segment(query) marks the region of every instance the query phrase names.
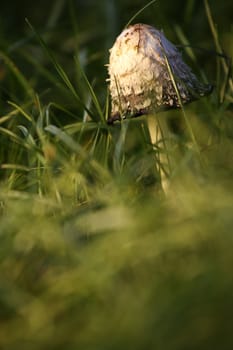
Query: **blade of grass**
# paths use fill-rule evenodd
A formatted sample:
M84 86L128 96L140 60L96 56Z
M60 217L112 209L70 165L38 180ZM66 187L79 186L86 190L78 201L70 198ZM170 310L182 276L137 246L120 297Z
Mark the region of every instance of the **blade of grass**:
M133 22L135 18L139 16L144 10L156 2L158 0L153 0L148 3L142 8L133 16L131 18L128 22L125 27L126 28Z
M188 118L187 117L184 107L182 103L181 97L179 91L175 78L168 60L164 49L164 58L168 69L169 75L172 81L173 86L175 90L178 100L180 106L184 119L186 125L192 141L197 154L198 154L200 162L202 163L201 155L200 150L198 145L194 134L190 123ZM161 44L162 46L162 41Z
M5 164L1 164L1 169L7 170L11 169L9 170L18 170L28 172L31 170L28 166L26 166L18 164L14 164L4 163Z
M34 93L33 89L27 80L24 76L20 71L13 61L6 55L1 51L0 52L0 59L2 59L7 67L12 72L19 82L22 87L29 97L33 99L34 95Z
M82 107L85 110L93 117L93 115L83 102L79 95L78 95L76 90L70 80L68 76L62 67L57 61L47 46L45 42L40 35L31 24L27 18L26 22L34 33L38 40L50 59L53 65L59 76L65 85L70 91L76 100Z
M83 157L84 153L83 148L78 144L65 132L59 128L54 125L49 125L45 127L45 131L46 131L54 135L55 136L71 149L72 151L80 153Z
M221 53L224 55L224 53L221 45L219 39L218 33L215 26L212 15L208 0L204 0L205 8L206 13L210 28L212 34L214 39L216 50ZM221 60L223 69L226 75L228 75L229 68L225 60ZM231 77L229 77L229 85L232 91L233 91L233 82Z
M8 101L8 104L15 108L15 110L25 117L26 119L32 123L34 122L33 118L27 113L25 112L23 108L19 106L15 103L10 101Z
M46 117L47 121L46 119L47 124L52 124L49 121L48 115L49 117L50 109L52 108L56 109L56 110L64 112L67 116L74 118L72 119L77 119L77 115L73 113L63 106L54 102L50 102L48 106L46 108L46 113L47 119Z
M115 147L114 158L114 162L115 170L118 172L122 172L123 167L125 159L124 148L127 132L129 126L130 120L131 119L127 119L119 126L121 126L120 133Z
M196 63L196 56L195 56L192 48L188 41L188 40L185 35L183 31L179 25L175 25L175 31L180 41L182 42L184 48L185 46L186 50L186 51L189 56L192 60L192 61Z
M92 98L92 100L96 109L96 110L100 117L102 122L105 122L105 120L103 112L100 105L97 97L86 75L79 61L77 56L75 56L75 62L87 86L89 91Z
M23 146L28 149L31 149L31 146L24 142L26 141L22 139L16 134L12 131L6 128L2 127L0 127L0 133L7 135L11 139L18 144L22 145Z
M109 89L107 89L106 97L105 108L105 120L107 120L109 115L110 98L110 96Z
M27 63L33 66L33 67L36 71L36 74L40 74L42 77L47 79L47 80L55 85L59 84L58 83L56 78L49 70L45 68L38 62L37 58L35 58L30 54L24 50L22 49L21 48L18 52Z
M72 135L78 132L79 133L83 134L84 133L87 131L93 130L97 129L96 124L95 122L88 122L90 123L82 122L78 122L76 123L69 124L65 126L64 125L64 130L70 135ZM103 128L106 129L103 126L99 125L98 128L99 129Z
M190 123L185 112L184 108L178 88L173 74L169 63L167 58L165 55L165 60L168 68L169 74L171 78L175 91L177 95L181 110L188 130L192 141L198 154L200 155L200 151L194 134Z
M71 149L73 152L78 153L81 158L87 162L93 167L93 171L94 171L99 174L101 178L105 179L109 179L110 175L107 169L103 167L103 166L90 156L90 155L81 145L74 141L72 137L71 137L65 132L59 128L54 125L48 125L44 130L48 132L56 137Z

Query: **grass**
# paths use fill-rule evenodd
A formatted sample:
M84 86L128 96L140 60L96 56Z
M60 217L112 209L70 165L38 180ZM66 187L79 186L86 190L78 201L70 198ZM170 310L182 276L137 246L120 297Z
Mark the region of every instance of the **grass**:
M178 349L231 349L233 345L231 333L232 327L233 254L232 219L233 199L232 179L233 171L232 80L222 58L218 58L217 84L213 95L191 105L182 111L164 112L164 117L170 120L176 132L171 140L172 147L166 150L174 165L170 173L171 182L168 194L164 195L160 189L159 176L155 166L161 144L152 144L146 117L123 121L113 126L108 126L106 121L109 110L109 98L103 83L99 92L94 82L99 72L91 79L87 79L88 61L82 61L82 52L78 51L72 64L77 76L70 74L70 60L63 65L35 27L31 25L30 34L30 45L19 49L15 55L1 51L1 96L2 110L0 118L0 346L3 350L26 349L102 349ZM211 9L205 0L206 15L213 35L212 41L218 51L223 52L217 29L214 25ZM182 121L184 115L188 121L196 146ZM199 149L203 164L200 168L196 145ZM190 57L196 58L196 53L189 47ZM195 11L194 4L190 1L189 11Z

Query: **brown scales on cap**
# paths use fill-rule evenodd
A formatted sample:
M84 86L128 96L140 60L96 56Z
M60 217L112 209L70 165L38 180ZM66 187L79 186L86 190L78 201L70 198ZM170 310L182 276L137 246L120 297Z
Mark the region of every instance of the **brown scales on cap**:
M208 94L212 91L212 85L200 83L189 67L183 61L180 53L176 47L166 39L163 33L148 25L142 24L136 24L126 29L119 35L110 51L110 61L108 67L112 108L111 115L108 122L111 123L122 118L133 117L158 111L171 108L179 108L181 103L186 104ZM179 94L177 94L176 87L177 87Z

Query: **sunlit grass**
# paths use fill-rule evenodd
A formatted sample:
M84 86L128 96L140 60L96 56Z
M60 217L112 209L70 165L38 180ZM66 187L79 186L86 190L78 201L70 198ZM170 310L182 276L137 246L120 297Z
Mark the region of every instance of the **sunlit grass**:
M99 98L92 80L88 79L77 53L72 63L79 72L78 88L74 77L69 75L41 34L31 26L42 59L30 56L26 49L21 57L37 74L38 81L26 76L10 54L1 53L8 75L4 83L8 98L0 118L0 347L5 350L30 349L162 349L166 350L207 349L233 349L232 330L232 297L233 283L231 267L233 262L232 217L233 133L231 103L231 78L223 66L218 76L219 81L212 95L179 111L164 113L164 117L171 121L174 131L168 151L173 167L170 173L170 187L166 196L161 190L158 169L161 144L152 144L146 116L108 126L106 122L109 111L109 98L103 82L103 98ZM213 41L218 51L221 47L213 27L211 10L205 1L207 16L214 31ZM202 168L196 155L196 146L200 152ZM192 0L188 11L195 11ZM184 116L188 119L188 126L183 122ZM191 49L191 59L196 57ZM42 92L40 86L47 86ZM182 123L176 123L177 117Z

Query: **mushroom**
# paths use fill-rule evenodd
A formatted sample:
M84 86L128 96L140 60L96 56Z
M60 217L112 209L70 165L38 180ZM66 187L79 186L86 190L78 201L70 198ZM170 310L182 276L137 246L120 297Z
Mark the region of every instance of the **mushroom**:
M149 25L143 24L135 24L125 29L117 38L110 52L110 59L108 67L110 87L111 103L111 115L108 120L109 125L115 121L123 118L136 117L145 114L150 114L162 110L173 108L180 108L182 104L186 104L208 94L213 90L211 84L204 84L199 81L188 66L184 62L180 53L174 44L168 41L162 32Z
M163 33L149 25L143 24L135 24L125 29L117 38L110 52L110 58L108 67L110 92L111 98L111 113L107 123L112 124L117 120L149 114L148 125L152 145L159 144L162 140L162 145L168 149L169 131L165 118L160 117L154 118L154 114L159 111L174 108L180 108L184 105L189 103L211 93L213 85L201 83L186 64L176 46L166 39ZM167 184L167 171L165 170L171 162L168 155L164 163L164 155L167 152L161 152L158 157L157 167L160 177L162 187L166 192ZM161 163L163 164L161 172Z

